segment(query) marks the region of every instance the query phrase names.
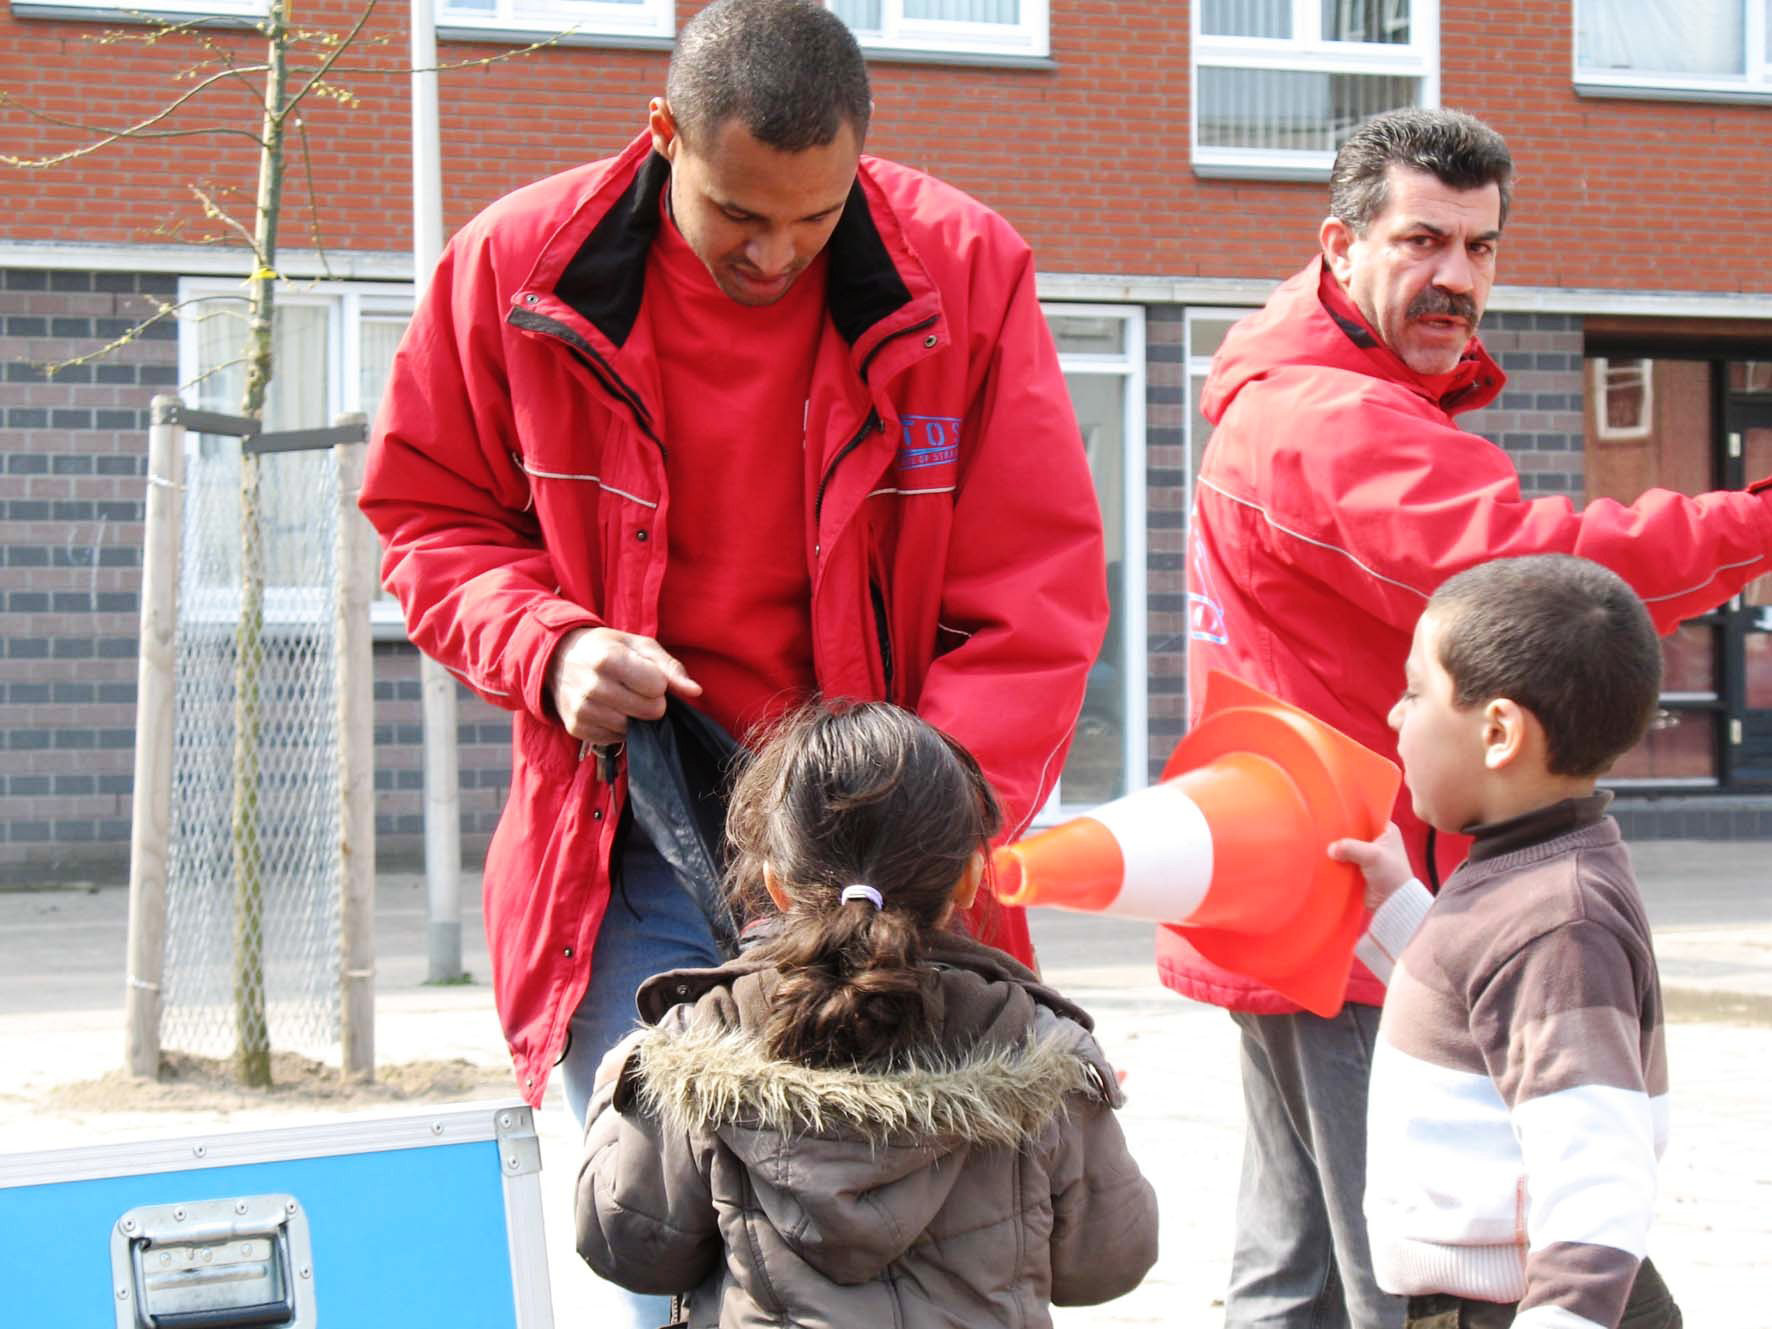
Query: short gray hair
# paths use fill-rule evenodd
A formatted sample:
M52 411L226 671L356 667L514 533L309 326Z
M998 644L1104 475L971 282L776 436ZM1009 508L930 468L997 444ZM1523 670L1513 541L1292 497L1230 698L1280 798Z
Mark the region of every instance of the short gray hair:
M1454 110L1410 108L1379 115L1358 126L1338 150L1330 176L1330 212L1359 236L1388 204L1388 167L1395 165L1429 173L1451 188L1470 191L1494 183L1500 189L1500 219L1505 224L1510 204L1514 170L1511 155L1501 135L1472 116Z
M871 92L865 63L855 38L841 18L814 0L716 0L683 25L667 70L666 97L679 133L694 145L735 117L757 141L782 151L795 152L832 143L846 122L853 127L858 146L865 138L871 114Z

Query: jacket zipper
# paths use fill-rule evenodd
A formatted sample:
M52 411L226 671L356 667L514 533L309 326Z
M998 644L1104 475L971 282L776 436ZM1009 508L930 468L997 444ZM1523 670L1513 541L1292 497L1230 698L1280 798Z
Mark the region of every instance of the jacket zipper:
M827 488L839 464L862 443L869 433L880 427L881 421L877 409L870 409L869 415L857 433L834 457L821 478L815 501L814 514L815 524L822 513L822 506ZM901 329L883 338L868 354L860 366L859 374L865 384L868 370L876 356L892 341L928 328L937 322L939 315L931 317Z
M543 315L516 309L508 317L508 321L514 326L549 337L565 345L601 384L608 393L628 406L641 430L659 449L662 458L668 456L665 446L652 427L649 413L637 394L625 384L594 347L570 327Z
M928 318L883 337L867 355L859 368L859 375L865 383L867 379L868 370L876 356L890 343L903 336L916 333L934 325L938 321L939 315L933 315Z
M893 702L894 662L890 631L884 594L878 581L870 576L869 588L875 620L877 639L883 668L885 701Z
M815 499L814 517L815 525L820 518L827 488L839 464L864 441L870 433L880 428L881 422L877 410L871 408L868 416L854 437L836 454L822 476Z

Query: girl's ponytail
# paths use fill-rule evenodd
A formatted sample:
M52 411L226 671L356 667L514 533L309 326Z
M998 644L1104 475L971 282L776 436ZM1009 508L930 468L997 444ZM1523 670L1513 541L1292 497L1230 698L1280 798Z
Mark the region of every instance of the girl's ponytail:
M814 1067L895 1062L932 1039L934 974L922 964L926 934L948 915L955 887L998 827L998 808L977 764L958 744L906 712L882 702L843 707L811 706L788 717L738 780L727 827L734 850L731 887L740 900L756 901L766 865L791 902L779 935L769 946L768 957L784 975L764 1037L771 1055ZM845 886L860 882L879 892L881 907L866 898L842 899Z

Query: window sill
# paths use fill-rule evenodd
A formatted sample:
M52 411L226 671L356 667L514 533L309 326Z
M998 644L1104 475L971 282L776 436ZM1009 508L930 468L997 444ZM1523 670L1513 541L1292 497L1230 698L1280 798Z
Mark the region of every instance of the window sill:
M1692 102L1759 105L1772 104L1772 87L1681 85L1666 83L1644 83L1577 78L1572 85L1576 94L1584 98Z
M570 31L550 25L518 26L489 22L484 24L466 23L452 17L439 16L437 26L438 40L526 46L552 39L551 44L560 46L669 51L674 43L674 37L647 34Z
M10 11L14 17L22 19L127 24L147 26L157 23L174 24L196 23L205 27L254 28L266 14L265 8L218 11L199 4L178 7L147 9L129 5L88 5L56 3L51 0L12 0Z
M1273 161L1240 161L1217 159L1200 160L1197 156L1192 164L1192 172L1197 178L1286 182L1326 182L1329 178L1333 159L1296 161L1292 163Z
M976 52L881 46L861 42L861 47L865 57L872 62L1051 71L1059 69L1058 61L1048 55L1026 55L1003 52Z

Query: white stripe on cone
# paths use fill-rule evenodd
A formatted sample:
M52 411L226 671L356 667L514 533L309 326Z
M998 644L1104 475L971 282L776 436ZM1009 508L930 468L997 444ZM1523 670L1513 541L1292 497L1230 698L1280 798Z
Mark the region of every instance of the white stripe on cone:
M1214 857L1210 824L1198 805L1173 783L1155 785L1099 807L1087 814L1107 827L1117 842L1124 860L1124 878L1119 895L1101 912L1159 922L1185 923L1206 896L1212 879Z

